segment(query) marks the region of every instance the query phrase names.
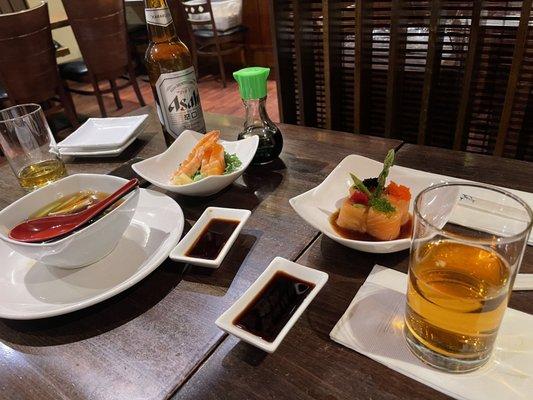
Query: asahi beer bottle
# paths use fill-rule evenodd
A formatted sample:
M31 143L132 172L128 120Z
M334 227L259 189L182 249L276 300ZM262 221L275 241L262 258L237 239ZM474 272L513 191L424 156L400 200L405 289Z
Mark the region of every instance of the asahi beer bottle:
M187 47L178 38L166 0L145 0L145 10L146 20L150 41L146 53L145 58L151 85L157 105L157 110L163 129L165 140L168 147L187 128L198 132L205 133L205 124L200 101L195 72L190 53Z

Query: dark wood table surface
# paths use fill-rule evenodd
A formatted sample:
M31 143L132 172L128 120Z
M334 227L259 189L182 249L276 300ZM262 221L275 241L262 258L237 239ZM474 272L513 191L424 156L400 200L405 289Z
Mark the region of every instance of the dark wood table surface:
M321 234L296 261L301 264L327 272L329 276L328 282L295 325L275 353L268 355L232 336L228 336L201 367L176 394L174 399L355 399L445 399L449 397L384 366L331 340L329 334L346 309L376 263L407 273L409 251L380 255L364 253L349 249ZM521 190L531 191L533 187L533 166L529 163L416 145L404 144L398 151L396 161L398 165L465 179L471 179ZM529 313L533 313L533 292L522 291L512 293L510 306ZM533 272L533 248L528 246L520 272Z
M177 399L272 399L441 398L445 396L330 340L328 334L376 263L406 272L407 252L385 255L366 254L345 248L324 237L298 217L288 204L288 199L317 185L346 155L356 153L381 161L389 148L397 148L399 165L531 191L533 168L530 164L419 146L403 145L398 141L280 124L286 143L280 161L264 167L251 167L231 188L208 198L174 197L182 207L189 227L209 205L247 208L254 212L219 270L207 270L167 261L143 281L118 296L82 311L45 320L20 322L0 319L0 398L23 398L158 399L173 396ZM330 280L299 320L276 352L270 355L225 334L214 325L215 319L239 297L276 255L328 272ZM72 159L67 166L70 173L83 172L107 173L133 157L148 157L165 150L159 123L149 107L135 113L150 112L150 123L141 137L118 159ZM6 164L0 166L0 209L23 194ZM206 118L208 127L221 129L225 138L235 139L242 123L238 118L210 114ZM531 293L515 292L511 301L511 306L532 313ZM533 271L532 251L528 248L522 271Z

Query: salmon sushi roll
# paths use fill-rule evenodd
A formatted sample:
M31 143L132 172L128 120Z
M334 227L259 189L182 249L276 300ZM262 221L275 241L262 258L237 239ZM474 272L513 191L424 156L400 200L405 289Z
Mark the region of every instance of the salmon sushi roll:
M369 207L361 204L355 204L347 198L343 203L339 211L339 214L336 222L338 226L347 229L363 233L366 233L367 217Z
M391 204L401 213L401 223L402 225L408 222L410 217L409 212L409 207L410 203L409 200L406 200L389 195L385 196Z
M386 213L381 211L377 211L374 207L370 207L368 211L366 228L366 232L379 240L387 241L396 239L399 236L401 227L402 213L398 210Z

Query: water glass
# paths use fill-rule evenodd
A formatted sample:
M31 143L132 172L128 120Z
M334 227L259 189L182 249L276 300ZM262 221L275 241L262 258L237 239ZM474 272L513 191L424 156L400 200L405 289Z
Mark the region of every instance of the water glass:
M520 265L532 225L533 212L525 202L510 192L491 186L473 183L444 183L427 188L416 197L414 208L414 227L410 258L404 332L409 346L413 353L426 363L448 372L465 372L477 369L487 362L491 355L500 325L508 303L515 277Z
M0 110L0 146L21 186L24 190L31 191L68 175L65 166L61 159L56 143L40 106L36 104L23 104Z

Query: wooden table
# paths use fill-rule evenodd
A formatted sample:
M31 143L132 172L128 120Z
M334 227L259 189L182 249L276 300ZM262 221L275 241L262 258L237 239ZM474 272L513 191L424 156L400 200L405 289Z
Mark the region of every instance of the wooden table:
M23 322L0 320L0 391L3 397L51 399L66 398L117 399L159 399L175 395L175 399L256 398L311 399L402 398L441 398L445 396L331 341L329 333L376 262L406 272L407 252L388 255L363 254L343 247L324 237L301 220L289 206L288 199L317 185L346 155L354 153L381 160L389 148L398 148L398 164L439 173L479 180L530 191L533 166L526 163L469 155L426 147L403 145L400 141L305 128L281 124L285 145L280 161L265 167L252 167L229 189L208 198L173 197L180 203L188 223L193 223L208 205L248 208L253 212L232 250L219 269L212 271L167 261L143 281L118 296L85 310L47 320ZM330 280L300 319L274 354L268 355L220 331L214 324L215 320L252 282L277 255L329 272ZM133 156L148 157L164 149L159 123L152 110L148 107L135 113L150 112L150 123L141 138L118 159L75 160L67 165L70 173L86 171L106 173ZM23 194L6 164L0 167L0 208ZM225 138L235 139L242 121L238 118L207 114L207 127L221 129ZM513 293L511 306L532 313L531 293ZM532 251L528 248L523 270L533 270Z

